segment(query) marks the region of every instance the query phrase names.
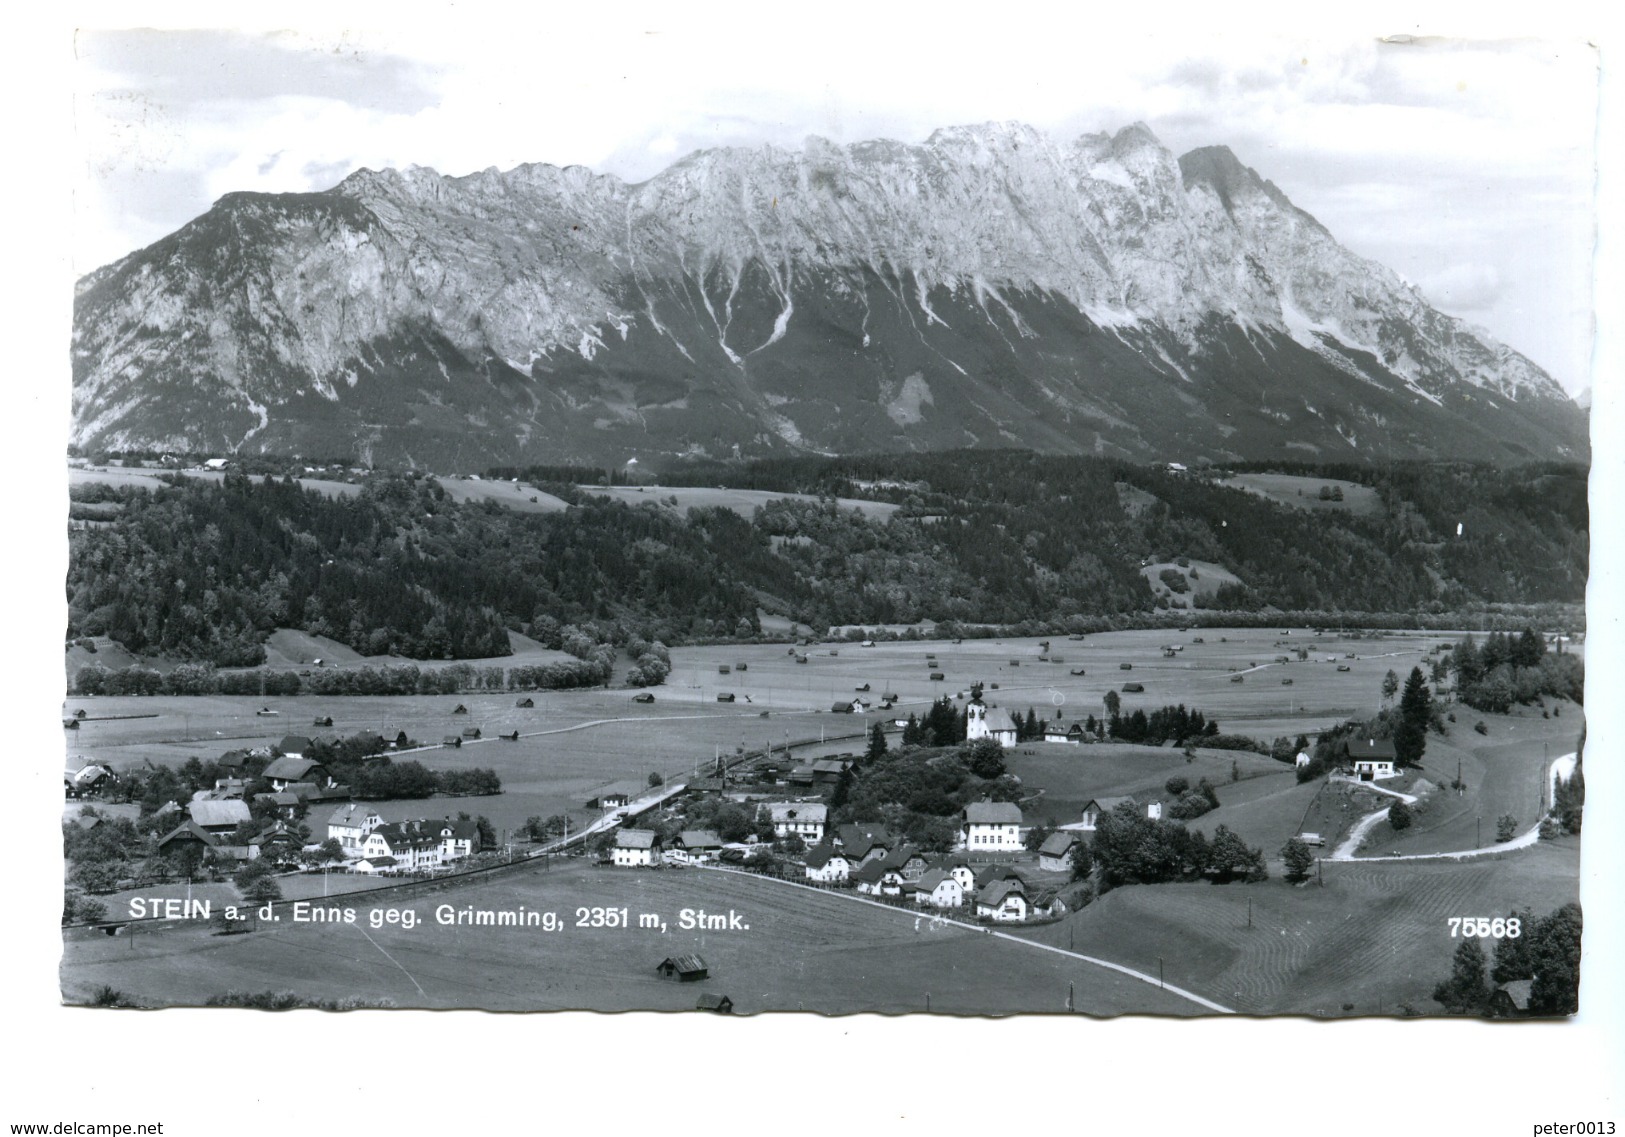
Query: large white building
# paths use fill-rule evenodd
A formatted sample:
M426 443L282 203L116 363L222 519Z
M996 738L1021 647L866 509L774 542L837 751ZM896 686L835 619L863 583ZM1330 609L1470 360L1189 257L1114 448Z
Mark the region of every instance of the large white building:
M658 834L652 830L622 829L617 836L611 857L613 865L627 867L651 867L660 863L662 858L662 844Z
M808 846L814 846L823 842L827 818L827 805L815 802L782 802L768 804L763 807L769 812L776 837L782 838L793 834L802 838Z
M370 807L354 803L348 803L336 809L327 822L327 838L337 841L348 857L359 855L367 836L383 822L379 814Z
M968 851L1021 851L1024 847L1021 834L1022 815L1018 806L1011 802L979 802L966 805L962 830L965 847Z

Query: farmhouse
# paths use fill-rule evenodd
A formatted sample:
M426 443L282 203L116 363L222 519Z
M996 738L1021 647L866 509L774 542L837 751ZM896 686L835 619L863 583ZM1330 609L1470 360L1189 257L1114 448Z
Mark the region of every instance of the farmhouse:
M852 863L846 856L828 844L821 844L809 852L805 858L804 867L806 879L823 883L835 883L847 881L852 871Z
M966 708L966 740L972 742L982 738L991 738L1005 748L1016 746L1017 728L1009 714L1001 708L988 709L979 699L970 702Z
M203 830L213 834L229 834L235 830L238 824L251 820L249 806L240 799L218 801L212 800L200 800L188 802L186 808L191 821Z
M984 801L967 805L963 814L962 834L965 847L972 851L1020 851L1023 847L1020 832L1022 817L1019 807L1013 803Z
M954 878L959 884L963 895L971 895L976 887L975 873L967 858L962 855L951 854L940 859L938 864Z
M283 757L299 759L314 746L312 740L306 736L288 735L281 740L277 747Z
M1027 919L1029 907L1024 884L1018 879L1002 879L988 884L977 893L975 901L975 915L999 922L1017 922Z
M781 838L794 834L810 845L820 844L824 837L827 815L827 806L820 803L785 802L768 804L763 807L769 814L777 837Z
M1075 846L1079 844L1081 839L1076 832L1058 831L1047 838L1039 850L1039 868L1044 871L1066 872L1071 870L1071 859Z
M66 796L76 798L92 792L99 788L103 782L114 777L107 767L92 763L88 763L77 769L69 769L65 771L65 788Z
M625 867L649 867L659 863L662 850L662 843L659 834L651 830L623 829L617 835L611 858L613 864Z
M1391 740L1376 740L1368 738L1364 740L1344 741L1341 748L1345 760L1353 765L1358 779L1365 781L1382 780L1398 776L1396 751Z
M916 903L939 908L961 907L964 902L964 893L959 881L945 869L939 867L929 870L916 880L906 884L902 892Z
M829 758L825 759L815 759L811 765L811 770L814 782L824 784L834 784L839 781L842 774L854 765L854 760L849 758Z
M271 782L273 791L279 792L288 788L291 783L302 782L314 783L318 788L331 787L334 783L326 767L312 759L284 755L266 767L262 776Z
M700 981L708 978L708 966L702 958L694 953L665 958L656 968L657 974L664 978L676 979L682 982Z
M329 818L327 824L327 838L336 841L347 854L354 855L359 851L369 833L383 823L381 816L372 808L354 803L349 803L338 808Z
M704 830L685 830L674 836L672 853L681 855L682 859L693 861L714 860L720 854L723 843L715 832Z

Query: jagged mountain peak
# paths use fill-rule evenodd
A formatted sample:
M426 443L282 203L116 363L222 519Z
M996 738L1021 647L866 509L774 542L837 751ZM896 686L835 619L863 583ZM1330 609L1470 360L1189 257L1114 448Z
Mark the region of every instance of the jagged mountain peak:
M1009 445L1142 456L1235 458L1299 449L1307 456L1496 452L1527 457L1584 453L1574 405L1529 360L1433 309L1390 271L1356 256L1222 145L1175 157L1142 122L1060 144L1021 122L942 127L922 142L807 140L801 148L723 147L693 152L636 186L585 167L536 163L448 178L426 168L358 170L326 194L231 194L176 234L82 281L75 320L75 441L102 446L195 435L212 447L347 452L589 458L633 444L676 454ZM1512 403L1541 421L1511 426L1502 411Z

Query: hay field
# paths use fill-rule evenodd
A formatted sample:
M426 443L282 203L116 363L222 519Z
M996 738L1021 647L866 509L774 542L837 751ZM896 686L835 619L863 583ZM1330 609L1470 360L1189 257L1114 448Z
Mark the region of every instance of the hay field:
M1496 916L1526 905L1541 915L1578 896L1578 839L1568 838L1483 863L1326 863L1323 884L1288 885L1278 877L1257 885L1168 884L1121 887L1061 923L1027 934L1038 940L1102 956L1155 975L1161 956L1166 979L1248 1013L1329 1016L1396 1013L1403 1002L1423 1013L1439 1013L1429 997L1434 985L1448 976L1455 947L1445 920L1452 916ZM1252 927L1248 926L1248 901L1252 901Z
M1070 981L1080 1012L1188 1014L1198 1009L1191 1003L1109 970L965 929L754 878L692 870L619 870L576 863L540 866L403 899L358 896L345 901L359 911L357 925L293 924L289 913L271 929L225 938L196 925L117 937L67 933L60 979L66 1000L80 999L104 983L152 1005L194 1004L222 991L291 991L309 997L391 999L401 1006L482 1008L496 1010L687 1010L702 992L726 993L741 1013L801 1009L835 1014L926 1010L967 1015L1065 1011ZM410 930L368 926L371 906L413 908L426 921L441 903L489 909L556 911L567 926L553 933L536 928L446 927L429 922ZM685 985L656 977L654 968L664 957L698 951L710 967L711 979ZM677 922L681 908L739 914L748 931L682 931ZM574 927L578 906L628 907L633 928ZM666 931L635 926L645 911L665 919Z

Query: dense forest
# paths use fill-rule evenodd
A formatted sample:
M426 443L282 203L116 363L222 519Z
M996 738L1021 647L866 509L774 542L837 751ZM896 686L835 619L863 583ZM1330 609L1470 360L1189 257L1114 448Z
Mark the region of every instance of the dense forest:
M1134 626L1174 615L1209 624L1314 612L1330 623L1374 613L1443 618L1501 608L1551 607L1551 619L1578 621L1587 574L1588 522L1584 468L1554 465L1505 470L1463 463L1399 463L1378 467L1300 467L1292 471L1356 482L1377 491L1381 510L1296 509L1194 473L1014 450L697 464L666 473L666 482L809 493L817 500L775 500L747 518L723 508L673 509L656 494L636 505L608 501L555 478L587 471L542 468L517 472L573 503L565 513L533 514L453 501L431 476L370 474L357 496L327 498L290 480L232 474L221 485L178 478L167 488L76 486L69 575L70 637L107 635L137 652L238 667L262 663L264 636L282 626L327 636L369 655L464 659L507 655L509 628L562 648L573 629L593 643L678 643L757 636L759 607L822 629L831 625L934 622L1040 632ZM1155 593L1140 568L1181 558L1220 564L1241 581L1174 597ZM887 501L900 508L885 522L836 505L839 496Z

